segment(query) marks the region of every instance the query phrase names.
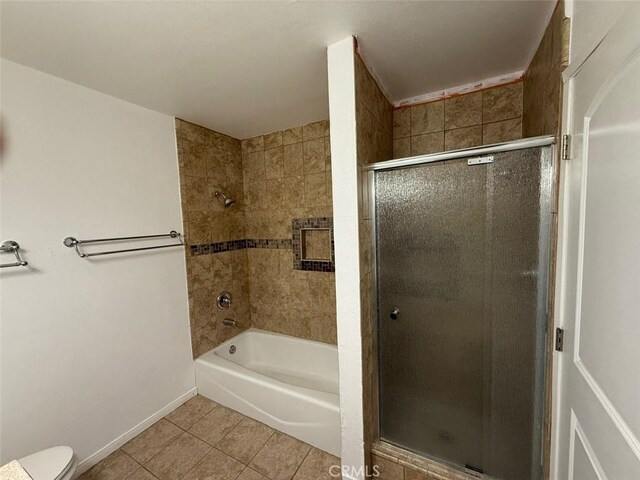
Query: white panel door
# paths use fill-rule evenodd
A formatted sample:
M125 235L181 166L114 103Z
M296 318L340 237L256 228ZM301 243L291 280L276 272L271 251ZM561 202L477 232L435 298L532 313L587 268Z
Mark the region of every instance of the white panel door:
M566 93L569 132L572 136L572 159L564 163L562 194L559 267L558 322L565 330L564 352L557 353L558 379L552 479L587 480L591 479L636 480L640 479L640 3L629 3L625 10L595 49L581 65L569 65Z

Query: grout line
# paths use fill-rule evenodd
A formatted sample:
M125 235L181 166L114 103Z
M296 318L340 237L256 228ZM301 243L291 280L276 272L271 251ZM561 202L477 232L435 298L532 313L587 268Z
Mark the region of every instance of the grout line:
M189 429L191 428L197 423L214 410L218 405L218 404L212 401L214 404L212 408L202 415L191 425L187 428L185 428L173 422L169 419L165 417L161 417L163 418L184 431L185 432L189 433ZM166 415L169 415L174 412L177 408L170 412Z
M258 451L257 453L252 456L247 465L248 467L251 463L265 447L270 440L275 435L276 431L275 429L271 429L274 431L271 434L265 442Z
M159 478L155 475L143 465L141 465L141 468L148 473L154 478L152 479L157 479Z
M181 429L182 431L183 432L173 439L162 448L155 454L147 460L146 460L144 464L140 464L145 467L150 461L156 457L175 442L184 435L186 434L190 435L199 440L201 440L197 437L196 437L188 432Z
M237 428L244 419L244 415L243 418L232 426L228 432L214 444L211 446L213 447L220 451L222 451L215 447L221 443L221 442ZM236 457L231 457L234 458Z
M245 417L243 415L243 419L242 419L231 428L223 437L218 440L214 446L215 447L216 447L236 429L244 420ZM241 460L235 459L239 461ZM221 452L224 453L226 452ZM234 458L236 457L231 457ZM245 462L240 462L243 463Z
M211 447L191 468L180 477L182 479L186 477L193 470L202 463L205 457L210 454L213 449L215 448Z
M116 451L120 450L122 454L134 461L140 468L144 468L144 466L139 462L135 459L129 455L120 448ZM130 478L138 469L136 469L136 470L126 477L126 478ZM92 467L93 468L96 466Z
M173 425L179 428L180 429L184 432L188 431L187 430L181 426L175 423L169 419L165 417L162 417L162 419L164 419Z
M307 444L310 447L306 454L298 466L291 478L292 479L294 478L304 463L306 459L309 455L313 448L312 446Z

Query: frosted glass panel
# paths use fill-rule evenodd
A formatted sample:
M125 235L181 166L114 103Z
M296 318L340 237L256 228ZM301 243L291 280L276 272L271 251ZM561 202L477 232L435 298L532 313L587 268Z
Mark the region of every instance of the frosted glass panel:
M495 154L493 164L468 166L466 159L386 171L376 172L376 217L378 274L379 330L380 432L383 440L456 465L481 470L495 478L507 480L539 479L540 471L544 338L546 311L551 175L550 147ZM399 313L394 321L391 314L396 308Z

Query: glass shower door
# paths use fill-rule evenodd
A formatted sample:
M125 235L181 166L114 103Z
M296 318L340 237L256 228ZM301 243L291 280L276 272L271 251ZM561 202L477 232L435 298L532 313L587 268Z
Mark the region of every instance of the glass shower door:
M463 159L376 172L376 224L378 275L380 427L381 439L407 449L504 480L538 479L540 472L546 310L551 181L551 147L544 147L494 154L494 163L470 166Z

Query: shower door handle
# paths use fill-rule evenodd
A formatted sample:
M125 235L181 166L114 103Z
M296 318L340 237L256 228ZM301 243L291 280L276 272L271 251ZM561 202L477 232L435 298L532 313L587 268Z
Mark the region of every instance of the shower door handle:
M399 308L395 307L391 312L390 315L390 319L395 320L397 320L399 317L400 312Z

